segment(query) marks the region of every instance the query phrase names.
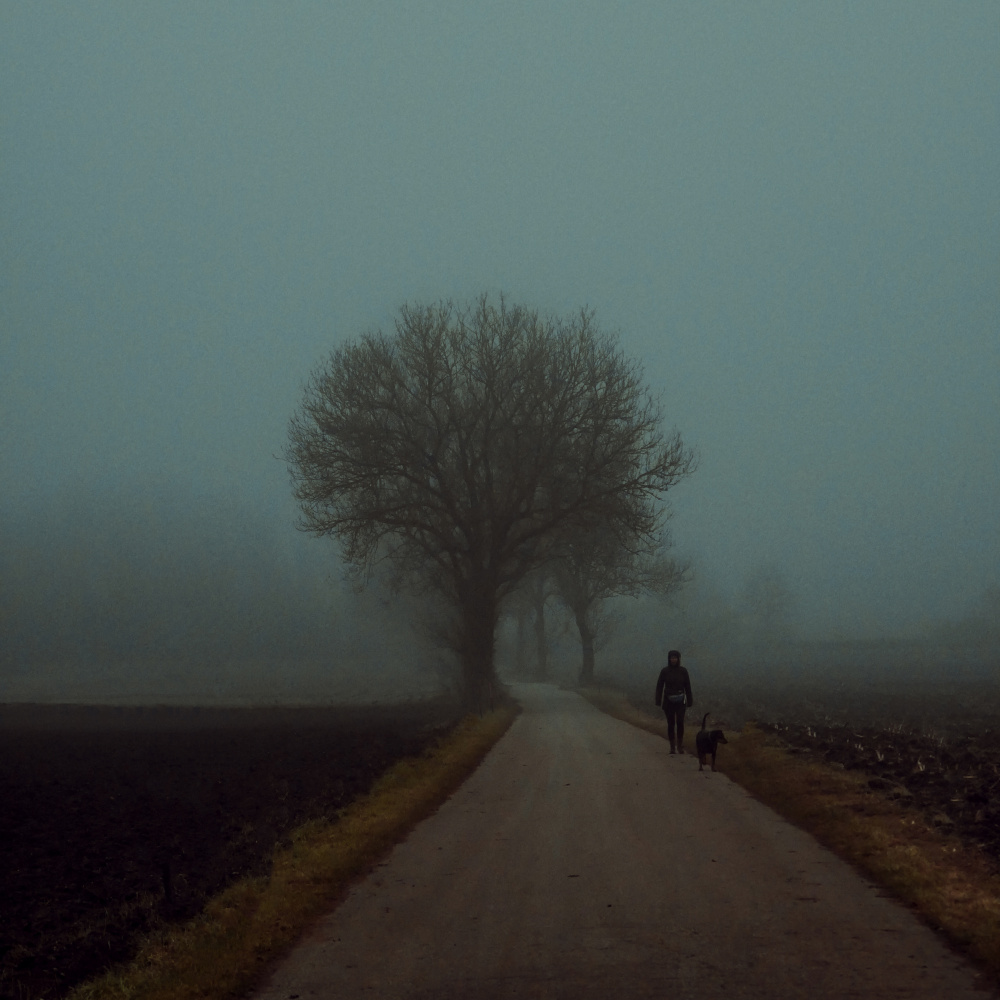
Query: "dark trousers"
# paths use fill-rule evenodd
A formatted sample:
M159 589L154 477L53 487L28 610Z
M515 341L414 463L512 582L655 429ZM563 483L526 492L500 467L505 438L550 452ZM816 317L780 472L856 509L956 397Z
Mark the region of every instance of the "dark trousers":
M676 745L683 745L684 727L684 719L686 708L685 703L677 704L666 702L663 707L667 722L668 730L668 738L672 747L675 743L675 727L676 729Z

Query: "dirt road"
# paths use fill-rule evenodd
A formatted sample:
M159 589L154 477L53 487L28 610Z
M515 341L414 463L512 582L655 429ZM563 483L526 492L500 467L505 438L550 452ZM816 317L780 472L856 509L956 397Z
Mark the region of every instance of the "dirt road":
M665 741L601 714L578 696L543 684L516 687L525 711L468 782L313 930L259 994L260 1000L319 997L446 998L566 997L777 998L966 998L996 996L924 926L799 830L789 825L719 773L699 772L695 756L669 756Z

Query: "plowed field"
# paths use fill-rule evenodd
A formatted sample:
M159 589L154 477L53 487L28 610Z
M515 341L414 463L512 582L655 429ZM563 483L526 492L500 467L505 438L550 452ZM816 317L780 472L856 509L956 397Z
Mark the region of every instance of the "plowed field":
M54 997L133 953L141 934L161 924L193 915L209 897L240 876L266 873L275 845L307 818L331 815L361 793L396 759L418 752L459 718L456 705L441 702L378 708L255 709L103 708L68 706L0 706L0 998Z

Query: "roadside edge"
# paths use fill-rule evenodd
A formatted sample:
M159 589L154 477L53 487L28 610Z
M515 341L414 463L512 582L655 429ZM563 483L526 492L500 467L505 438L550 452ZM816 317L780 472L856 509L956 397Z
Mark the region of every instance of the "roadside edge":
M144 940L135 959L73 989L66 1000L189 1000L193 997L216 1000L246 996L288 952L313 922L336 905L354 881L368 872L387 852L456 791L513 723L521 708L512 702L482 716L470 715L421 755L400 760L377 781L370 792L341 809L336 818L309 821L292 833L290 846L276 850L269 877L241 879L210 901L200 915L185 923L159 931Z
M741 733L726 732L730 742L719 756L718 769L788 821L797 825L917 914L930 927L983 971L996 989L1000 984L1000 876L996 863L974 847L934 828L921 811L894 801L868 786L865 776L793 754L750 723ZM588 688L575 690L596 708L628 724L666 738L666 723L637 709L621 691Z

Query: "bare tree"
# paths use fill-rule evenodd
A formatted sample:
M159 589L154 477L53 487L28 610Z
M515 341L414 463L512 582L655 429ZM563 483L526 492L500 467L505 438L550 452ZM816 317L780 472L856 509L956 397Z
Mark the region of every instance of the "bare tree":
M537 680L548 679L548 661L549 643L545 611L549 600L556 592L550 567L542 566L527 573L517 588L512 592L505 605L506 611L514 620L516 629L515 650L515 676L523 678L532 676ZM530 617L534 638L535 657L533 670L529 671L527 651L527 629Z
M773 564L763 564L750 571L745 578L741 598L744 624L748 632L747 638L754 644L765 644L772 647L787 640L791 633L791 615L794 605L794 596L781 569Z
M676 562L665 554L670 545L665 537L658 541L629 537L613 525L573 536L560 547L560 554L553 564L559 595L573 614L581 640L582 656L579 683L586 686L594 681L595 651L608 638L611 622L603 612L606 600L615 596L637 596L642 593L669 594L679 589L690 577L689 565Z
M1000 645L1000 586L994 584L986 587L978 603L977 613L968 624L967 634L972 640L983 644Z
M549 560L553 540L563 533L612 523L634 537L652 537L661 523L661 496L694 467L678 433L661 431L661 413L644 384L639 364L624 357L613 337L600 331L587 310L561 321L484 296L469 306L402 307L393 337L375 331L339 348L313 375L290 426L287 456L303 530L340 539L346 560L363 571L380 558L390 559L400 576L438 593L451 610L450 641L461 665L463 688L469 707L481 707L494 680L495 630L502 601L529 571Z
M519 679L524 679L528 676L527 659L527 621L529 609L526 603L519 601L511 610L515 625L514 676Z
M533 612L533 626L535 641L535 676L537 680L547 680L549 675L548 655L549 643L545 612L549 597L553 594L551 577L544 566L529 574L528 585L531 605Z

